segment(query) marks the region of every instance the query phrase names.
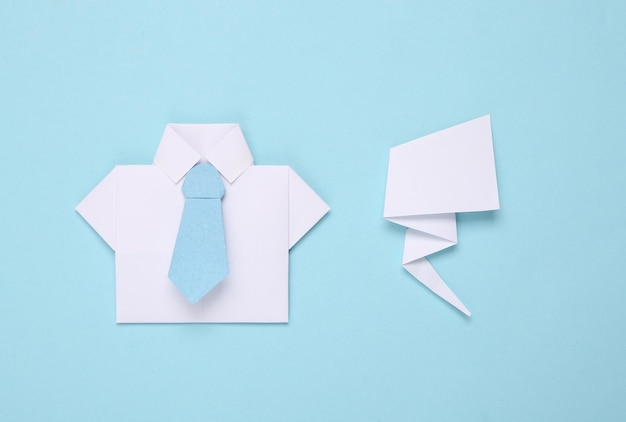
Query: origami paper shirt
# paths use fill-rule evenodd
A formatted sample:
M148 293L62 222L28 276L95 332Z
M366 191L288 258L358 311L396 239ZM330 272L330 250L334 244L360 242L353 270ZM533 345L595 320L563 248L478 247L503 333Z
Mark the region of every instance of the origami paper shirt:
M403 267L435 293L464 313L469 316L469 311L440 277L425 257L456 244L457 240L455 213L494 210L499 209L499 202L491 130L490 117L488 115L400 145L390 150L384 213L386 219L407 228L403 258Z
M143 322L288 322L288 253L290 248L328 212L328 205L288 166L254 166L252 155L238 124L168 124L165 130L152 165L132 165L116 166L77 207L78 211L115 252L116 274L116 315L118 323ZM212 164L222 176L225 188L222 206L229 270L229 275L194 305L190 304L167 277L184 203L181 187L186 173L198 162Z

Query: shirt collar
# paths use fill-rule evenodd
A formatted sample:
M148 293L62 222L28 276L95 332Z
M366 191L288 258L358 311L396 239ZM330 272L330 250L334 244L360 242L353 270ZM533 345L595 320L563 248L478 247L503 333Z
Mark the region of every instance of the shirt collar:
M167 124L153 162L157 166L175 183L179 182L193 166L199 162L210 162L218 171L229 183L233 183L249 166L253 165L253 158L239 124Z

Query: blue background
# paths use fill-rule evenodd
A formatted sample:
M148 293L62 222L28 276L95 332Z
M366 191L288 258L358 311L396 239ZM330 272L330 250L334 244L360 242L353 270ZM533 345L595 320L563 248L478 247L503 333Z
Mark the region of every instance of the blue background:
M0 261L0 420L408 421L622 420L626 418L626 322L624 266L626 59L626 4L618 1L541 1L512 4L495 1L335 2L160 2L56 3L5 2L0 3ZM166 122L240 122L258 164L290 164L329 204L333 211L291 251L289 325L115 325L114 254L72 209L115 164L150 164ZM491 113L502 210L458 216L460 244L431 258L433 265L474 314L468 319L427 290L402 269L403 229L381 219L389 147L488 113Z

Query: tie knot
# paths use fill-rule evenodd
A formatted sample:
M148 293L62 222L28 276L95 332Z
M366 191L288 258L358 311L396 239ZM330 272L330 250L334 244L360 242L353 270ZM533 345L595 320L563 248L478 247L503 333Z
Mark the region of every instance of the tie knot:
M220 199L223 197L225 189L220 176L216 169L210 164L197 164L188 172L182 186L182 192L186 198L209 198Z

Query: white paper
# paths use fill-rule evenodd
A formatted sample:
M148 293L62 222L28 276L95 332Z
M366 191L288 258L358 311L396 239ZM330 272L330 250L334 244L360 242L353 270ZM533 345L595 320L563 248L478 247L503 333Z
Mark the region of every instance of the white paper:
M293 169L289 169L289 248L291 249L319 220L319 216L324 215L329 211L329 207L304 181Z
M77 207L78 211L115 250L116 268L116 313L118 322L287 322L289 310L288 298L289 248L317 223L329 209L316 193L288 166L255 166L252 160L238 125L168 125L153 165L117 166ZM222 204L230 273L227 278L192 306L167 277L184 202L181 188L184 175L198 161L206 160L207 153L220 156L213 163L223 176L226 191Z
M431 290L469 317L469 311L439 276L425 257L456 244L457 240L455 213L494 210L499 209L499 202L491 128L489 115L422 137L390 149L384 212L384 217L391 222L407 227L403 260L403 267Z
M116 208L116 202L117 176L116 169L113 169L76 208L77 212L84 216L89 216L89 223L94 229L113 250L115 250L115 238L116 226L115 222Z

